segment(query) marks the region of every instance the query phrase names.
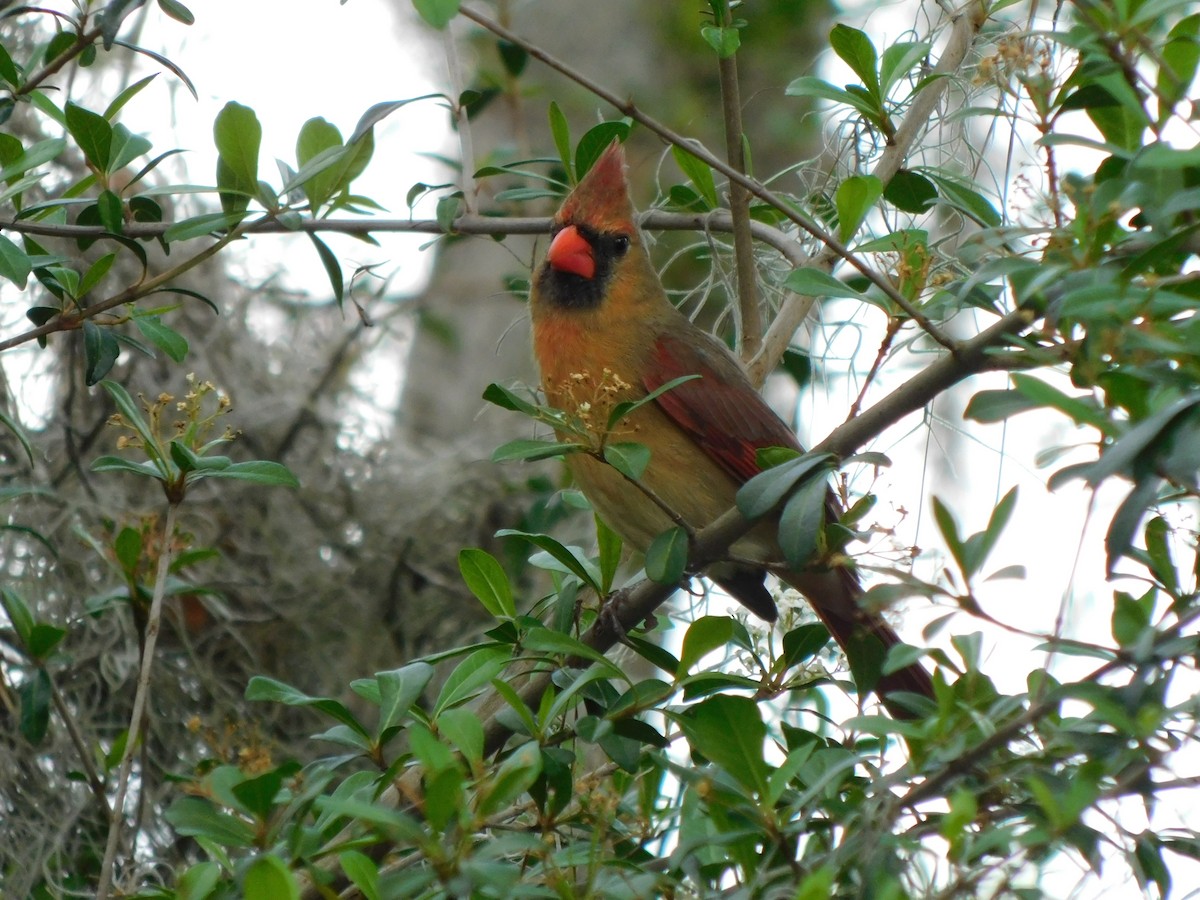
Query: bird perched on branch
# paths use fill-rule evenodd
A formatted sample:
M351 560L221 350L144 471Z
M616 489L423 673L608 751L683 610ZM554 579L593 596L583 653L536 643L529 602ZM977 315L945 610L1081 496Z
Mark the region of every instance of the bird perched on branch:
M610 441L633 441L650 450L649 462L637 484L602 459L600 453L573 453L566 456L572 475L600 517L631 546L644 552L658 535L680 522L697 531L734 506L737 489L759 472L758 451L769 446L801 449L794 432L767 406L726 347L671 305L648 255L629 194L623 148L614 141L565 200L554 219L551 244L532 284L531 307L534 349L548 403L574 417L595 438L593 451ZM862 590L854 572L845 566L787 569L776 539L777 521L761 521L731 547L730 561L712 566L705 573L758 617L774 622L778 611L763 581L767 568L805 595L829 631L854 662L869 654L876 673L885 651L900 639L882 617L859 606ZM904 691L932 697L932 681L923 667L914 663L861 687L876 690L893 715L908 717L913 712L891 695ZM699 376L671 388L608 428L609 414L618 402L638 400L680 376ZM835 518L838 508L831 494L828 507Z

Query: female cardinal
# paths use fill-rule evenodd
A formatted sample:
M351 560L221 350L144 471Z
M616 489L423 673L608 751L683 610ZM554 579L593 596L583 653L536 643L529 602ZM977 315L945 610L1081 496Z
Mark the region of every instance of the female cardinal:
M773 446L801 449L794 432L766 405L725 346L697 326L670 303L648 255L628 192L623 147L614 141L566 199L555 216L550 247L532 282L531 307L534 348L547 401L593 430L595 450L609 439L637 442L649 449L650 457L638 487L594 454L568 454L570 471L598 514L626 543L644 552L655 537L674 525L663 505L694 529L701 529L733 506L737 488L760 471L756 451ZM763 522L734 544L729 555L739 563L715 565L706 573L758 617L774 622L778 612L763 582L766 567L804 594L858 671L877 670L886 650L900 639L881 617L862 609L857 601L862 592L855 574L846 567L794 570L781 566L774 522ZM888 695L908 691L932 697L932 680L921 666L914 664L882 676L872 685L894 715L909 717L912 711ZM698 374L633 411L607 433L609 413L617 402L640 399L672 379ZM763 562L763 567L747 567L746 560Z

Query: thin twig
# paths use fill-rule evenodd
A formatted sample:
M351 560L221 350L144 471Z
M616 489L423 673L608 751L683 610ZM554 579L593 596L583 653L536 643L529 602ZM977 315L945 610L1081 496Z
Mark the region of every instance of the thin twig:
M79 35L73 44L66 48L53 59L26 80L18 89L13 92L13 97L20 97L32 92L44 81L58 72L67 64L95 42L102 32L101 27L95 27Z
M43 336L76 328L85 320L122 304L135 301L165 286L177 277L216 254L228 244L246 234L305 232L330 232L359 234L388 232L445 233L445 227L435 220L308 220L297 226L286 226L273 219L265 217L239 227L199 253L164 273L67 315L61 316L0 342L0 352ZM548 217L505 218L470 215L455 220L451 229L453 233L488 235L511 234L544 234L549 232L551 221ZM704 215L652 211L641 216L642 227L660 230L703 230L729 232L733 227L730 215L726 210ZM22 220L0 221L0 229L35 235L74 239L107 237L110 233L101 227L45 223ZM753 236L772 246L792 262L799 257L798 247L789 235L764 223L751 221L750 229ZM140 239L162 236L173 223L128 224L124 236Z
M754 257L749 215L750 195L742 184L729 182L729 199L732 218L739 326L737 330L738 355L744 362L753 358L761 347L763 327L757 288L757 268ZM718 64L727 158L730 165L740 173L746 173L741 105L736 52L723 56L719 54ZM729 2L723 4L722 27L734 27Z
M51 696L56 710L67 730L70 739L79 757L89 786L106 818L111 819L112 812L105 791L104 784L96 770L92 755L64 698L56 682L50 678Z
M141 728L148 700L155 649L161 622L161 612L172 556L171 551L177 507L176 503L168 503L163 529L163 536L151 605L145 626L143 655L140 664L132 712L120 766L117 792L110 815L108 836L100 873L97 900L105 900L111 891L114 863L122 829L125 803L133 761L141 736Z
M477 195L474 173L476 169L471 128L467 108L460 102L464 92L462 72L457 49L456 39L451 28L446 28L443 33L447 68L453 96L452 100L456 127L460 145L461 161L461 170L460 174L464 209L469 216L477 213Z
M235 229L181 264L155 277L124 289L113 296L97 302L81 310L74 310L67 314L61 314L42 325L0 342L0 352L43 336L62 331L74 329L83 321L121 305L137 300L166 286L176 278L218 253L223 247L242 236L243 230Z

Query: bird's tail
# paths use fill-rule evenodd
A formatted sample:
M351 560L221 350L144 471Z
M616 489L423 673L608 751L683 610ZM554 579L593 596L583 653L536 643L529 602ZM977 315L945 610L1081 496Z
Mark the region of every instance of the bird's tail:
M806 597L822 622L847 656L854 678L861 688L874 689L893 718L914 719L915 713L897 694L908 693L934 698L932 677L920 663L912 663L892 672L882 673L881 667L890 647L902 643L899 636L881 616L863 608L859 601L863 592L857 577L853 571L843 566L824 571L780 572L780 577Z

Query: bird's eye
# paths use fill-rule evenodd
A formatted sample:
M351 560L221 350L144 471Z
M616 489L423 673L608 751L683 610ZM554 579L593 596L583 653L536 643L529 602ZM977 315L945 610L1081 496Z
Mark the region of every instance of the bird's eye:
M617 235L613 241L613 246L614 252L618 255L622 255L628 250L630 243L629 237L625 235Z

